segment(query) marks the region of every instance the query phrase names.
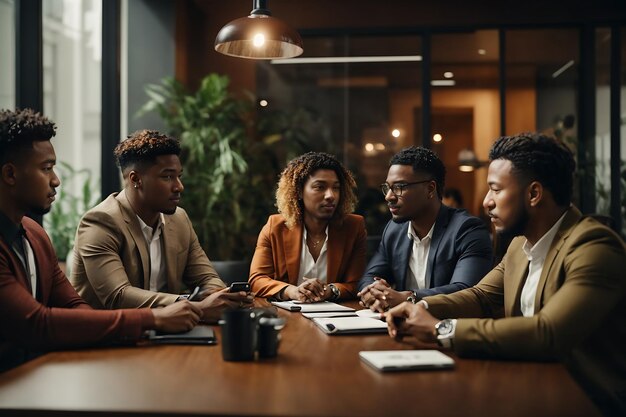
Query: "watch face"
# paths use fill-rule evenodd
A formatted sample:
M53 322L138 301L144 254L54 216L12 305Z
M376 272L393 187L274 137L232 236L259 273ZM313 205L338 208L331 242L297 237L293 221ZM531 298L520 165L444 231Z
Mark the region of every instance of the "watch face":
M452 320L450 319L446 319L441 321L436 325L436 331L438 335L442 336L451 333L452 329Z

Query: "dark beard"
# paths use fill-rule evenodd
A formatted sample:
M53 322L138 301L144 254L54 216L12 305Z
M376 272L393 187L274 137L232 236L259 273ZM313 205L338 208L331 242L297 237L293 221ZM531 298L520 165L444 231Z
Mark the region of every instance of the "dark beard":
M529 216L527 211L525 207L522 207L520 215L516 222L510 227L506 229L501 230L498 235L501 239L510 241L513 238L524 234L526 228L529 221Z
M43 216L43 215L48 213L51 209L51 205L47 207L31 207L29 211L28 212L29 215L39 216Z

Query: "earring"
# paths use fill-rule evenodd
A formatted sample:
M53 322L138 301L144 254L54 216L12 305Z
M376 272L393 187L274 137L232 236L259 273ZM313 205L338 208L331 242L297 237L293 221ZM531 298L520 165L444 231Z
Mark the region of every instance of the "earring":
M134 186L135 189L138 189L138 184L135 183Z

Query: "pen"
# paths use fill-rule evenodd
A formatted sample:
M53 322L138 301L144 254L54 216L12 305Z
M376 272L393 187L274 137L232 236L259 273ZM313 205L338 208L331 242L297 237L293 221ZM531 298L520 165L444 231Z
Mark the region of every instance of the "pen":
M196 286L192 293L189 295L188 300L191 301L197 301L197 299L196 299L200 291L200 287L198 286Z

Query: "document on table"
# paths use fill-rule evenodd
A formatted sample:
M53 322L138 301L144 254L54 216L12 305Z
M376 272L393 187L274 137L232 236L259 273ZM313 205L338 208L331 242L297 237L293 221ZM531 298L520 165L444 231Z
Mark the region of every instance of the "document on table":
M359 352L360 358L367 364L380 371L398 371L428 369L446 369L454 367L454 360L450 357L437 350L394 350L392 351L363 351Z
M323 331L328 334L344 334L367 333L387 333L387 323L383 321L366 317L356 317L346 317L324 318L312 318L313 322Z
M302 316L309 319L318 318L346 317L366 317L381 320L381 314L377 312L374 312L368 309L363 309L355 311L331 312L320 312L302 313Z
M291 301L273 301L270 303L277 307L285 309L289 311L306 313L317 312L354 312L355 309L327 301L314 303L303 303Z
M152 330L148 331L148 340L153 344L200 344L205 345L216 344L217 340L214 332L212 328L207 326L200 325L187 332L174 334L170 333L163 333Z

